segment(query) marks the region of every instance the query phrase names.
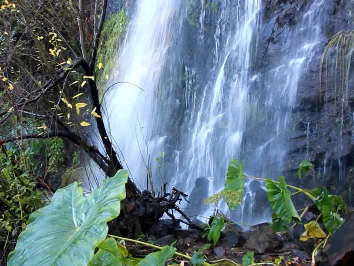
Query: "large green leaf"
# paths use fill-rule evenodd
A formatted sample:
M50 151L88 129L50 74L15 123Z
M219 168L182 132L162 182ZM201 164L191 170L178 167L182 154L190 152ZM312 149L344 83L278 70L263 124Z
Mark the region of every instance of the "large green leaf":
M332 212L332 211L328 206L324 205L323 204L322 209L323 221L325 226L328 231L328 232L332 233L336 231L342 224L345 221L336 213Z
M322 211L322 206L326 205L331 211L332 211L334 203L334 199L333 199L332 195L329 195L327 189L324 187L323 186L322 192L318 190L314 190L313 193L317 195L315 199L315 203L318 209L318 210Z
M109 238L104 241L98 245L99 250L94 256L92 260L89 265L90 266L126 266L126 258L129 254L127 250L124 246L118 244L115 239L111 238Z
M95 248L106 237L108 230L107 222L118 216L120 211L120 201L125 198L125 184L128 178L128 172L125 170L121 170L113 177L104 181L98 189L85 197L82 190L76 182L65 188L58 190L53 197L51 203L35 212L30 216L26 230L20 234L15 250L9 256L8 266L12 266L19 265L23 266L60 265L87 265L93 258Z
M272 224L271 222L270 226L274 232L287 232L289 229L289 224L284 221L280 218L274 213L272 215Z
M213 242L215 246L220 237L221 233L221 231L224 227L224 219L221 215L221 217L213 217L212 223L209 231L207 236L207 240L209 241L213 241Z
M176 248L175 248L171 246L166 246L161 249L161 250L157 252L151 253L148 255L136 265L140 266L165 266L166 261L172 257L176 251Z
M241 163L236 159L232 159L229 164L227 174L227 178L225 182L225 187L223 192L223 196L229 207L231 211L232 210L236 209L241 203L243 198L244 190L244 179L243 166L243 162Z
M293 203L290 198L291 194L287 187L284 176L280 176L279 184L268 178L266 182L266 187L269 200L272 207L277 217L282 220L287 224L289 224L293 218L296 222L300 222L300 218L295 208Z

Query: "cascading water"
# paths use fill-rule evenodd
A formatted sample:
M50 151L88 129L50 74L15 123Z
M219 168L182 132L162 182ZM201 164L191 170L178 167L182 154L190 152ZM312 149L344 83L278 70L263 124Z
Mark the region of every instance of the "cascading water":
M155 145L159 145L161 139L157 138L153 139L151 132L154 121L154 114L156 102L156 93L162 71L166 62L166 55L173 43L179 26L178 17L180 6L180 0L139 0L136 4L137 8L129 25L126 39L118 60L113 81L108 85L123 81L128 83L117 84L106 94L104 106L107 108L110 133L116 145L122 155L122 160L130 170L131 176L138 186L146 188L144 184L148 166L151 166L150 159Z
M301 75L306 72L318 45L322 40L321 22L324 0L316 0L306 5L307 11L286 36L288 44L279 51L281 59L270 63L266 68L255 70L254 66L258 51L258 38L262 16L262 0L233 0L217 1L191 0L187 1L171 0L138 0L128 29L127 36L115 69L115 79L109 85L115 82L128 82L133 84L119 84L109 91L105 98L111 134L134 180L143 189L150 188L146 176L152 175L155 190L159 189L165 182L191 195L191 203L183 209L190 215L197 215L211 211L202 205L202 199L220 190L224 184L227 165L231 158L246 158L245 172L257 176L278 178L283 167L292 112L295 105L298 86ZM247 225L269 219L269 209L265 204L267 196L263 185L257 181L247 181L244 200L241 208L229 215L236 221Z

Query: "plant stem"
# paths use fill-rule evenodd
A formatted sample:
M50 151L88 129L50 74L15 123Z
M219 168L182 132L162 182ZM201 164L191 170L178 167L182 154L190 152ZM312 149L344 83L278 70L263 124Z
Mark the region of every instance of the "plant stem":
M318 250L321 246L326 244L327 241L331 235L331 234L332 233L328 234L328 236L319 243L315 248L312 253L312 261L311 266L315 266L316 265L315 256L317 255L318 251Z
M153 248L161 250L163 248L159 246L158 246L148 243L141 241L128 238L121 237L108 234L108 236L114 238L122 240L139 244ZM181 253L177 252L175 252L174 255L184 258L190 261L191 259L191 257ZM204 262L203 265L206 266L212 266L211 264Z
M307 190L303 189L287 184L287 187L289 187L298 191L299 192L303 193L309 197L312 201L315 201L315 199ZM263 181L265 182L269 179L263 178L248 176L245 175L245 177L249 177L247 178ZM281 182L277 181L271 180L274 182L278 184Z

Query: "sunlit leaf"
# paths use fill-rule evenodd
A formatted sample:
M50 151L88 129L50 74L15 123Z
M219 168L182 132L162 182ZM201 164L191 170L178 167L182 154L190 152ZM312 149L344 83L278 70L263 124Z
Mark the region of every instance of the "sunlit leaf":
M85 127L90 125L90 123L84 121L80 123L81 126Z
M73 100L74 99L84 94L82 93L78 93L80 94L75 94L77 95L73 96ZM76 82L77 82L77 81L76 80Z
M61 100L68 106L66 107L72 108L72 106L65 98L61 98Z
M79 116L80 112L80 108L82 108L88 105L85 103L77 103L75 104L76 112Z
M78 81L75 81L73 82L68 86L71 86L78 83ZM73 98L75 98L74 96ZM82 94L82 93L81 92L81 94Z
M305 232L301 234L300 239L302 241L306 241L311 238L324 238L327 236L320 226L316 221L312 221L307 224L304 225L305 229Z
M99 63L98 68L101 69L102 69L103 65L102 63Z
M101 117L98 113L97 115L96 108L96 106L91 113L93 115L98 118L102 118Z
M83 87L86 83L86 81L84 81L81 83L81 87Z
M94 80L94 76L85 76L82 78Z
M14 88L12 84L10 82L9 84L9 90L13 90Z

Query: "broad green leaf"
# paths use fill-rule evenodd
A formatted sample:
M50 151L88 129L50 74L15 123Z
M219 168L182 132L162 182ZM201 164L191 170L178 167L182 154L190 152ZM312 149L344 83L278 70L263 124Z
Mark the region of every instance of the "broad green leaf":
M209 241L213 241L213 242L215 246L220 237L221 233L221 231L224 227L224 218L222 217L213 217L212 223L210 227L210 229L207 236L207 240Z
M298 178L301 179L302 177L302 173L309 173L311 170L313 166L314 165L307 160L303 160L300 164L297 173Z
M332 212L330 208L326 205L323 205L322 208L323 221L326 228L328 232L332 233L336 231L342 224L345 221L336 213Z
M109 238L102 242L98 245L99 250L94 256L92 260L89 265L90 266L125 266L126 257L129 255L127 249L123 246L118 244L115 239L111 238Z
M300 239L302 241L306 241L311 238L324 238L327 236L320 226L316 221L312 221L307 224L304 225L305 229L305 232L301 234Z
M128 172L120 169L114 177L103 181L99 188L87 196L83 196L83 191L76 182L67 187L58 190L53 197L51 203L35 212L30 216L26 230L20 234L15 250L9 256L8 265L11 266L72 265L82 265L86 266L92 259L94 254L94 250L102 240L106 237L108 230L107 222L118 216L120 212L120 201L125 198L125 184L128 179Z
M161 250L157 252L151 253L148 255L136 265L140 266L165 266L166 261L172 257L176 251L176 248L175 248L171 246L166 246L161 249Z
M315 203L318 209L318 210L322 211L322 206L325 205L332 211L333 210L334 200L332 196L333 195L329 195L327 190L324 186L321 193L320 191L319 197L318 195L315 199Z
M230 210L235 210L242 202L244 191L244 182L243 163L240 164L237 159L232 159L229 164L227 174L227 178L225 182L225 186L223 190L215 194L204 200L204 204L215 204L219 202L223 198L224 198Z
M254 252L252 251L248 251L242 258L242 262L243 266L249 266L254 263Z
M203 252L204 250L209 248L210 246L210 244L205 244L196 252L195 252L191 258L190 262L192 266L199 266L203 265L203 264L206 260L206 258Z
M232 159L229 164L227 173L227 177L223 194L223 196L230 210L233 210L241 204L243 196L244 190L244 179L243 166L243 162L241 163L236 159Z
M268 178L266 182L266 187L268 196L271 206L279 219L283 220L287 224L289 224L293 218L296 222L300 222L300 218L295 208L293 203L290 198L291 194L287 187L284 176L280 176L279 184Z
M271 222L270 226L274 232L287 232L289 229L289 225L290 224L286 223L274 213L271 215L273 216L272 223Z

